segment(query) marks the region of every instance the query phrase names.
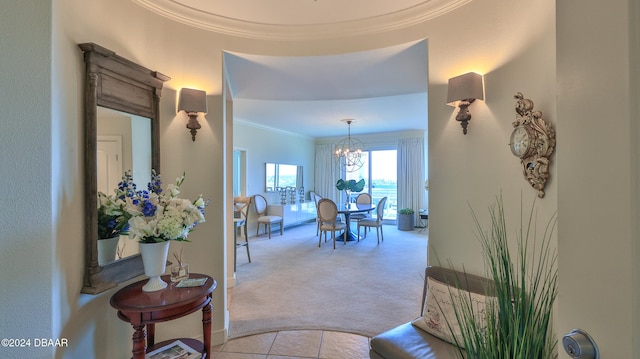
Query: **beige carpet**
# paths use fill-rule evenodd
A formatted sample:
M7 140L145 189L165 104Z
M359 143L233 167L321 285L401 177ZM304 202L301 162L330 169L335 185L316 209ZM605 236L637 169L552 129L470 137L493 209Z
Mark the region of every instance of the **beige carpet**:
M252 262L248 263L245 248L239 248L236 277L236 285L231 294L230 307L230 338L278 330L313 329L342 331L371 336L413 319L419 316L423 282L422 278L426 261L427 232L411 231L398 231L395 225L384 225L385 240L377 245L375 231L359 242L338 242L335 251L330 239L319 248L315 230L315 223L286 229L284 236L272 235L271 241L267 237L249 238Z

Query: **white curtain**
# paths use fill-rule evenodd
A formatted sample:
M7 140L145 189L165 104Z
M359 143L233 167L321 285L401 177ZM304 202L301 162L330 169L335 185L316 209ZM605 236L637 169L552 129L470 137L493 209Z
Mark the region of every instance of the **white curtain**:
M335 201L338 194L335 185L340 176L333 160L333 146L328 144L316 145L315 162L315 192L319 195L323 197L329 198Z
M397 153L397 180L398 210L404 208L412 208L416 213L416 219L419 215L418 210L425 208L425 190L424 186L425 178L425 169L424 138L408 138L404 139L399 139Z

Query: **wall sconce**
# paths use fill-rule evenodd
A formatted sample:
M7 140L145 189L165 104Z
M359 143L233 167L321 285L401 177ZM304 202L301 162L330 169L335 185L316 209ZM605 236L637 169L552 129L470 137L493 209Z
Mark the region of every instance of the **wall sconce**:
M451 106L459 106L459 111L455 120L460 121L463 129L463 134L467 135L467 129L468 123L471 119L471 115L468 108L476 99L480 100L484 99L483 79L482 75L471 72L449 79L448 88L447 104Z
M191 136L194 142L197 131L201 126L197 119L198 113L201 112L206 114L207 112L206 92L204 91L186 88L182 88L179 93L178 108L178 112L185 111L189 118L186 128L190 129Z

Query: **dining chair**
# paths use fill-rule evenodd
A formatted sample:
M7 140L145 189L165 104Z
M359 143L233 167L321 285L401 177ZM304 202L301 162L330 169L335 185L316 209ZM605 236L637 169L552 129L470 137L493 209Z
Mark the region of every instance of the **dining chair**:
M318 201L318 215L320 222L320 233L318 245L320 248L322 240L322 233L324 232L326 243L327 237L327 232L332 232L333 248L336 249L336 231L344 230L344 243L346 246L347 233L346 228L346 224L338 221L337 219L338 215L338 209L336 203L329 199L325 198Z
M383 231L383 218L384 208L388 197L383 197L378 203L376 209L376 217L370 217L359 220L357 225L358 237L360 236L360 227L365 227L365 229L368 227L375 227L378 243L379 244L381 238L384 242Z
M251 263L250 252L248 238L248 221L249 209L252 201L252 197L243 196L233 197L234 205L234 242L235 246L234 251L234 272L236 267L237 252L237 248L242 246L246 247L247 254L249 263ZM237 232L239 228L244 232L244 236L245 240L244 243L238 243L237 238Z
M320 226L321 220L320 222L318 207L318 203L322 198L323 197L314 192L311 192L311 199L314 201L316 210L316 225L317 229L316 231L316 235L319 235L320 233Z
M269 239L271 239L271 224L280 224L280 235L283 235L283 217L279 216L272 215L268 215L268 208L266 198L261 195L257 194L253 196L256 209L258 226L257 224L256 237L259 233L260 224L265 224L265 229L268 234Z
M372 204L372 198L370 194L368 193L360 193L356 198L355 204ZM353 221L359 222L362 218L363 219L370 217L370 213L354 213L350 215L350 220ZM365 229L365 234L366 232L366 227Z

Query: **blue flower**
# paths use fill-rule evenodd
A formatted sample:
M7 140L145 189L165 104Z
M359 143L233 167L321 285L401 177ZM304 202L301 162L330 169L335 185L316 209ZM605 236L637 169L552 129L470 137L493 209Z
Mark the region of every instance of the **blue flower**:
M157 206L153 205L151 202L147 201L146 201L143 206L142 211L145 217L150 217L154 216L157 208Z
M168 185L166 192L161 188L162 182L158 174L153 169L150 181L147 185L146 189L134 192L132 196L126 199L128 212L131 216L128 223L130 237L144 243L150 243L170 240L187 241L187 237L197 224L205 221L204 214L204 208L209 204L200 194L194 202L179 198L179 188L184 180L184 174L176 180L176 184ZM135 188L131 178L124 176L123 181L123 189Z

